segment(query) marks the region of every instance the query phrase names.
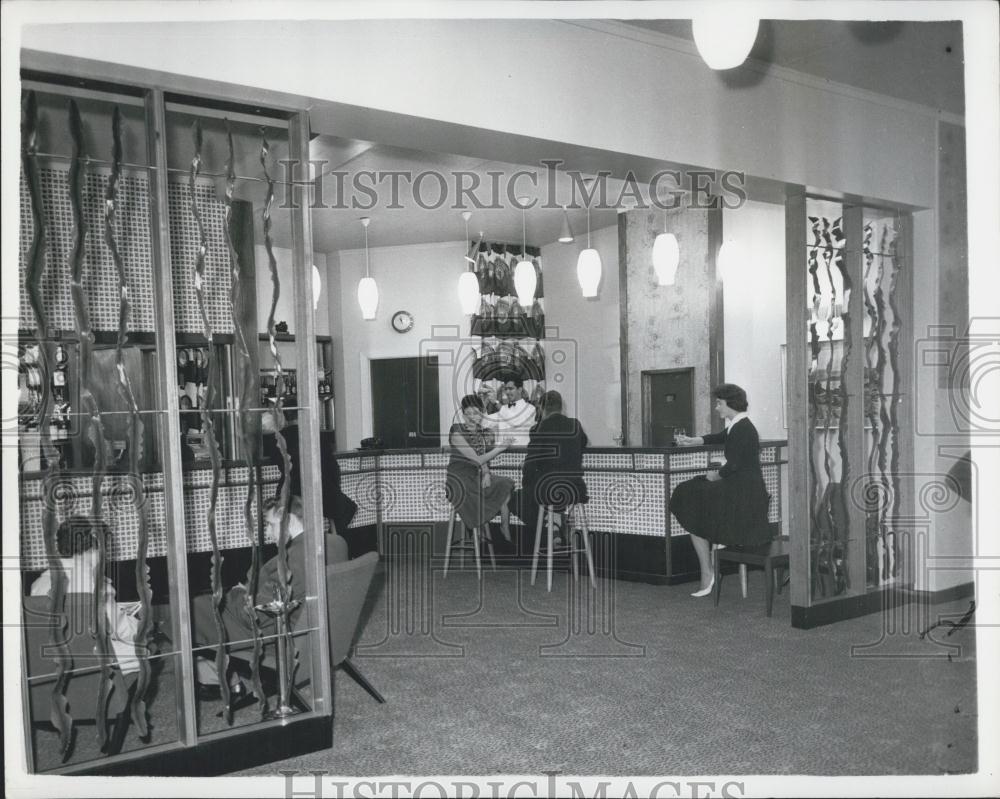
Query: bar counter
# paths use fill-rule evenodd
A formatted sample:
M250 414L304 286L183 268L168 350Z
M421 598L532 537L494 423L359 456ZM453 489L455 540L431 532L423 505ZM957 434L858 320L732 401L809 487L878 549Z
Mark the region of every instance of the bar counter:
M706 472L709 461L721 459L721 447L661 448L588 448L584 455L584 476L590 498L586 511L589 529L602 539L594 551L603 551L614 559L599 558L598 571L621 578L670 583L684 581L697 576L697 565L686 533L667 510L671 489L682 481ZM357 450L337 452L342 490L358 504L358 511L345 535L352 544L352 555L376 543L380 550L391 533L416 526L432 530L435 553L443 553L444 530L452 509L445 496L445 474L450 453L444 448L393 450ZM46 568L41 519L46 501L58 505L58 517L90 512L91 477L65 475L59 483L57 497L46 497L40 478L23 478L20 510L22 569ZM135 559L138 518L133 502L134 477L109 473L102 482L103 503L112 533L107 555L112 562ZM219 549L236 550L250 546L242 517L249 472L247 465L230 462L222 469L216 508ZM185 537L189 554L212 550L206 522L212 474L204 461L184 466ZM771 521L785 524L786 440L770 440L761 443L761 460L765 482L772 499L769 514ZM166 555L167 541L164 518L162 472L141 474L146 499L150 559ZM519 488L525 448L511 448L492 461L493 473L510 478ZM279 478L278 468L270 464L260 467L261 485L266 494Z
M661 583L681 582L698 577L697 562L686 532L667 510L671 490L679 483L706 472L710 461L723 459L721 446L676 448L588 448L584 455L584 476L590 499L586 509L589 530L601 539L594 547L598 555L598 571L610 576ZM445 495L445 476L449 455L448 450L434 449L360 450L338 453L342 490L359 505L351 528L375 528L380 550L384 552L384 541L394 530L433 525L434 554L443 554L445 527L452 509ZM762 441L761 458L764 479L772 499L769 512L770 521L784 524L786 440ZM496 457L490 464L494 474L510 478L519 488L526 449L514 447Z

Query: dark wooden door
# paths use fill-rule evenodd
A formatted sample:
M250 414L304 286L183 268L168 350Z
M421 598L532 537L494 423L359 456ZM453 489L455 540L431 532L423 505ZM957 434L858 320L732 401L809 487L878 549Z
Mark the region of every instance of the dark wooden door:
M693 368L644 371L642 375L643 400L642 404L643 426L643 447L664 447L673 445L673 437L675 429L683 429L687 435L694 435Z
M373 410L373 435L380 438L386 448L435 447L440 443L438 364L436 357L373 359L370 364L371 370Z

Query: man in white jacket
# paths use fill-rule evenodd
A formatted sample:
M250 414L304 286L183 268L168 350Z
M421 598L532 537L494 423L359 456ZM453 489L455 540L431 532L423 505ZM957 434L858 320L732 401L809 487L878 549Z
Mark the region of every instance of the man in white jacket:
M505 381L501 393L502 404L499 411L486 417L496 430L498 439L510 437L512 446L527 446L530 433L536 422L536 407L525 399L522 381L516 377Z

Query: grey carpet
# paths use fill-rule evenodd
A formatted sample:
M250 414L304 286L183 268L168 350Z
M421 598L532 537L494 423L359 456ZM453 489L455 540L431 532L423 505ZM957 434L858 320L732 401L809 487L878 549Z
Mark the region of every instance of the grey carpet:
M877 614L807 631L790 628L788 591L776 597L774 617L765 617L762 572L750 571L749 598L742 600L736 576L724 580L721 604L688 596L694 585L668 587L600 580L594 593L557 572L551 595L545 592L543 574L533 588L525 571L485 572L481 586L471 570L433 576L432 635L424 635L395 610L408 604L404 581L384 581L353 660L388 701L380 706L346 675L337 674L333 748L239 773L274 774L281 770L323 769L340 775L542 773L635 775L745 773L782 774L943 774L975 771L977 759L974 630L967 629L947 638L943 628L921 642L916 633L924 619L912 617L910 634L883 636L883 616ZM968 601L933 607L931 612L960 615ZM884 641L863 658L851 648ZM590 614L574 599L598 598ZM919 610L915 604L896 611L896 621ZM944 642L961 645L949 662Z
M557 571L551 595L545 591L544 574L530 587L527 570L486 571L480 584L471 568L422 582L408 560L385 562L375 581L354 662L388 700L381 706L343 672L336 673L333 748L237 773L272 776L279 771L321 769L332 775L537 774L547 771L585 775L802 774L813 775L942 774L975 772L977 759L974 629L947 637L943 628L921 641L916 633L942 614L956 618L968 607L968 600L921 609L916 604L807 631L790 628L788 591L776 597L773 618L764 616L763 573L751 570L748 599L741 599L737 576L726 577L719 608L708 598L692 599L693 584L668 587L599 579L596 592ZM176 736L172 669L166 669L149 704L156 744ZM222 726L217 702L199 705L199 729L204 733ZM41 762L56 766L55 733L34 734ZM96 755L92 728L81 728L73 763ZM910 627L908 633L884 634L883 618ZM255 723L253 707L238 713L237 725ZM125 750L142 747L131 730ZM851 649L866 646L867 657Z

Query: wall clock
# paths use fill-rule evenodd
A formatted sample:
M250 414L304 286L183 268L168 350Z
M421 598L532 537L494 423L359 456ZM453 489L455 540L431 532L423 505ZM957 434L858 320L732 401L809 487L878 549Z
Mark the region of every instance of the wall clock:
M404 310L399 310L392 316L391 323L394 330L399 333L405 333L412 329L414 324L413 316L409 312Z

